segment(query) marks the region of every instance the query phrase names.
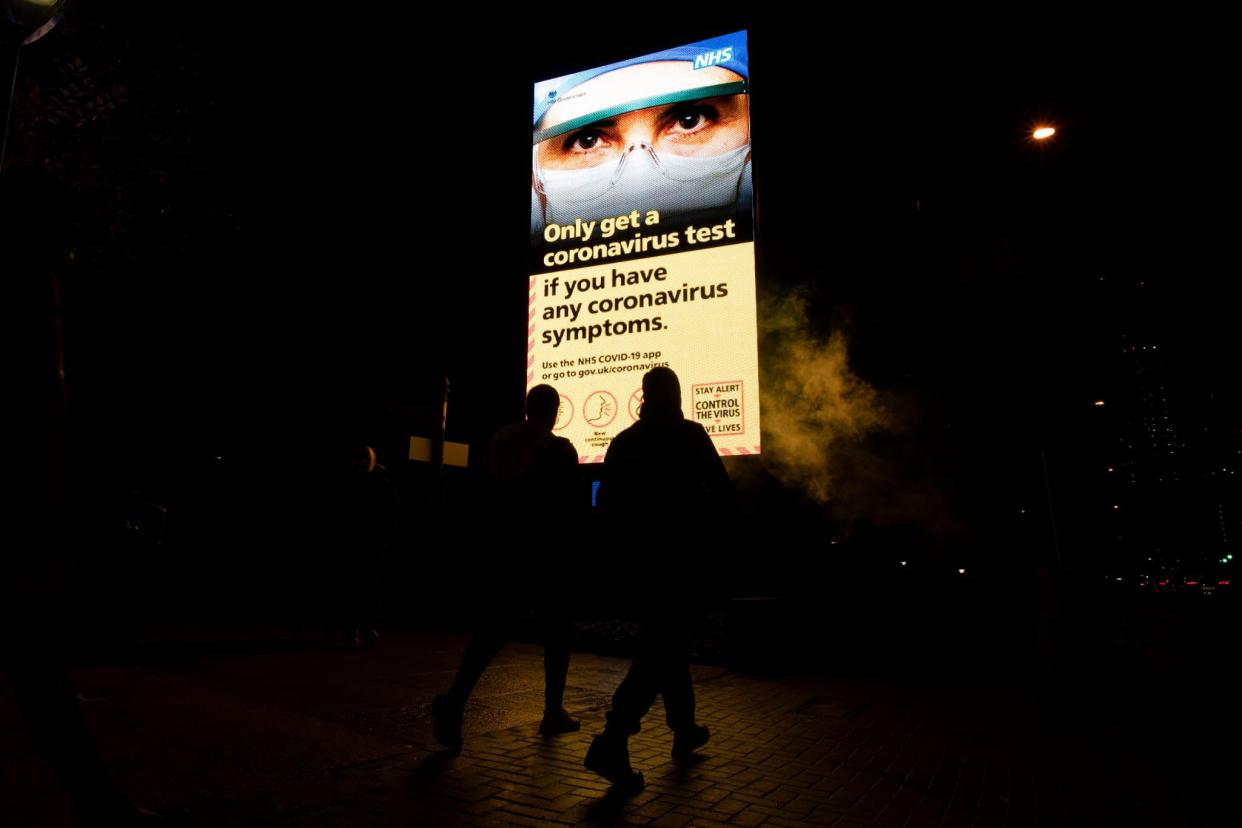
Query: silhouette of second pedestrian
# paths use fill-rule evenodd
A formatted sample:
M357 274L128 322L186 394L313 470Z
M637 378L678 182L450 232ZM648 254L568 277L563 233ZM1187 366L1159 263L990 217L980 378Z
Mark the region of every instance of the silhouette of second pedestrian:
M673 759L685 762L709 739L708 728L695 722L695 699L689 665L688 616L703 578L689 552L696 547L693 531L722 520L734 498L733 485L704 427L682 416L680 383L673 370L659 366L642 377L644 399L638 423L617 435L607 451L597 501L609 536L626 539L625 554L617 559L618 574L633 573L634 582L625 586L638 603L640 635L638 654L615 694L604 732L593 740L584 764L619 787L641 788L644 779L631 768L627 743L659 694L663 697L667 723L674 734Z

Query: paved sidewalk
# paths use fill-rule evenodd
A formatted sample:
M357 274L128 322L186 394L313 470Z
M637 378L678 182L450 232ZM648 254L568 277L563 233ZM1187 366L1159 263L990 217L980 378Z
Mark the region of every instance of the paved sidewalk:
M1159 785L1135 785L1142 774L1119 751L1043 730L1031 698L1016 690L968 690L813 677L765 679L709 667L695 668L700 720L713 731L700 762L683 768L670 761L671 740L658 703L631 744L634 767L646 773L647 790L622 801L581 764L590 738L601 730L608 699L628 664L624 659L574 654L566 706L583 720L583 732L550 739L536 735L542 700L541 650L530 645L509 645L484 677L468 710L466 748L456 757L440 752L430 737L430 698L446 686L467 638L459 634L390 634L374 653L359 653L286 642L190 648L145 666L86 668L74 673L84 709L114 775L145 806L181 812L193 826L551 825L562 824L749 826L1018 826L1038 824L1168 824L1169 808L1159 798ZM55 779L18 732L8 687L0 684L0 823L8 825L71 825L72 816Z

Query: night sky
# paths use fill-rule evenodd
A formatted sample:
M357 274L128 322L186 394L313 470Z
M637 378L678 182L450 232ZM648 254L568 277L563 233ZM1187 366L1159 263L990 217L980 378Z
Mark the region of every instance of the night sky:
M58 29L23 53L6 168L34 174L55 228L47 241L65 271L67 350L76 457L97 486L156 488L195 475L219 455L263 475L307 467L340 441L369 438L368 412L402 406L424 421L443 374L453 382L449 437L477 445L521 408L530 88L533 81L742 28L750 29L760 296L806 291L816 328L846 333L853 370L899 406L904 433L876 451L916 464L968 525L983 526L1042 494L1038 459L1043 448L1085 515L1094 485L1081 472L1106 454L1089 403L1107 393L1123 337L1165 345L1178 382L1183 417L1194 421L1209 398L1237 428L1231 239L1236 163L1228 151L1228 72L1205 23L1189 31L1160 20L1129 30L1034 9L1013 18L828 19L646 10L587 21L576 9L552 8L480 30L468 14L449 25L406 12L231 12L213 4L78 4ZM1026 136L1044 121L1060 129L1052 144L1036 147Z

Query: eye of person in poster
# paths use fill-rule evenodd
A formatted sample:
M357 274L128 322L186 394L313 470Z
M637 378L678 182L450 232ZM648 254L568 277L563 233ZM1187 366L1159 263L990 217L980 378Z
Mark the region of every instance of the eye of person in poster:
M538 231L544 224L595 220L630 212L656 210L664 217L739 204L749 207L750 187L749 99L747 94L701 94L746 87L744 74L718 65L694 71L689 61L660 60L624 66L556 91L557 98L537 121L532 198L532 231Z
M721 96L634 111L603 120L541 143L538 150L538 164L542 171L581 169L617 162L625 153L640 147L650 147L657 156L718 157L736 149L748 146L748 101L746 95Z

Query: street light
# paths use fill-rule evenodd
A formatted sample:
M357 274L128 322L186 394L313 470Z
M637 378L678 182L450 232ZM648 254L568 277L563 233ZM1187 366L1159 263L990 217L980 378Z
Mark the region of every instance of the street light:
M1042 126L1036 128L1032 133L1032 137L1034 140L1041 141L1049 139L1056 133L1056 129L1050 126Z

